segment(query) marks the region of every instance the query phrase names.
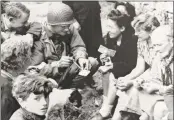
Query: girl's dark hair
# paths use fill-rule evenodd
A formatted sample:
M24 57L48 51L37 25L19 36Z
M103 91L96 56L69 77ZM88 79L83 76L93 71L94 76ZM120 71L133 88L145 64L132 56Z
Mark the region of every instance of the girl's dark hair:
M112 20L117 22L117 25L120 27L124 27L122 26L127 27L128 24L130 24L130 19L126 14L122 14L120 11L116 10L112 10L108 15L108 18Z
M135 32L134 28L131 26L131 21L130 17L125 14L122 14L120 11L116 10L112 10L108 15L108 19L110 19L116 22L119 27L125 27L125 31L122 33L128 35L128 34L133 35Z
M133 5L128 2L124 2L116 1L115 4L114 8L118 8L116 7L120 5L126 6L125 7L127 11L131 21L133 20L136 15L135 8Z

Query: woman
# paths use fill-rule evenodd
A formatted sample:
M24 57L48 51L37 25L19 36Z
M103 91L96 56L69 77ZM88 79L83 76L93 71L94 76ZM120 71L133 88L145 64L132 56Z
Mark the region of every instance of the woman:
M98 114L93 118L102 119L108 117L112 109L116 96L116 90L114 86L114 83L107 79L112 79L112 77L116 78L127 75L135 66L136 65L136 61L137 55L136 57L137 49L137 38L134 34L134 30L131 26L131 19L125 14L121 14L123 13L118 10L112 10L108 15L107 25L108 29L108 33L105 37L105 46L110 49L116 51L115 55L111 58L110 62L104 63L106 64L101 66L100 65L99 70L102 74L103 81L102 81L104 93L103 100L102 108L100 110L99 114ZM102 59L110 57L107 53L103 53L100 57L102 62Z

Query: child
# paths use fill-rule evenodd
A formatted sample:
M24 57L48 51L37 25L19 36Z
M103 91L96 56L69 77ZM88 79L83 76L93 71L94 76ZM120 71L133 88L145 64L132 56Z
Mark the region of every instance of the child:
M14 81L12 91L13 96L14 96L20 105L20 108L11 116L10 120L43 120L45 119L45 115L47 111L49 103L48 98L48 97L54 86L46 77L38 75L39 74L20 74Z
M150 68L149 71L149 75L144 79L137 79L134 83L135 86L141 87L144 91L144 93L148 99L148 100L145 101L151 101L147 106L143 105L145 102L141 104L143 97L144 99L142 92L139 94L139 98L141 106L140 106L143 111L144 111L139 119L144 120L148 120L150 116L148 115L153 115L154 119L155 120L160 120L166 114L166 116L167 120L172 120L173 118L173 107L172 103L173 99L173 74L172 76L173 70L173 41L172 37L173 39L172 27L168 25L163 25L165 26L161 26L154 30L154 31L151 36L152 46L154 46L153 51L155 56L152 62L151 70ZM167 115L166 112L166 105L168 109L168 113ZM152 110L151 112L150 114L150 110Z

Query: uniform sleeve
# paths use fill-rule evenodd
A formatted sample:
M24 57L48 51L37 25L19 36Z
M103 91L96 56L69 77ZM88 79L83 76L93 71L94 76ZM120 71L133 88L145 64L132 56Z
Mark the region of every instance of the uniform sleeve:
M31 63L31 65L37 65L41 63L42 62L47 61L45 59L44 48L45 50L45 45L43 41L39 40L40 41L34 41L34 44L32 48Z
M76 29L72 26L72 36L70 45L71 49L71 53L72 53L76 61L77 60L80 58L87 58L87 54L85 45L81 37Z
M26 32L33 35L34 36L34 40L39 40L40 35L41 37L42 28L41 24L38 22L32 22L31 24L30 22L29 28L30 29Z
M60 75L58 67L52 67L51 64L47 64L41 69L40 74L41 74L48 77L52 78L56 78L55 77Z

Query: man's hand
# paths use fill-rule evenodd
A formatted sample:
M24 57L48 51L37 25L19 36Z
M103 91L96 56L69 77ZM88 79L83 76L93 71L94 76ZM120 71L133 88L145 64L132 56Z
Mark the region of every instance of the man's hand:
M128 89L133 85L133 81L127 80L122 80L124 81L120 81L117 83L117 87L121 90L123 91Z
M57 66L60 68L65 68L69 67L72 63L73 62L73 58L68 56L62 56L60 60L58 61L57 62Z
M41 69L42 70L45 66L46 64L47 63L43 62L41 64L34 66L29 66L27 69L27 71L31 73L32 74L39 73Z
M78 64L79 64L82 70L89 70L90 68L89 64L90 66L89 61L90 60L83 58L79 58L78 60Z

